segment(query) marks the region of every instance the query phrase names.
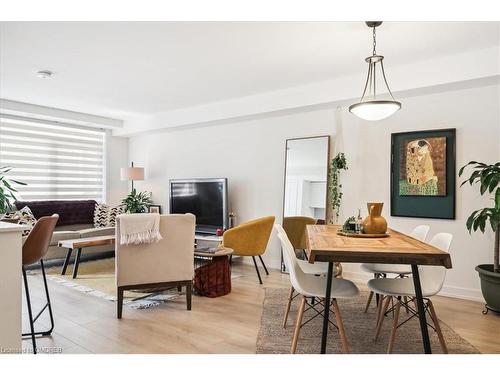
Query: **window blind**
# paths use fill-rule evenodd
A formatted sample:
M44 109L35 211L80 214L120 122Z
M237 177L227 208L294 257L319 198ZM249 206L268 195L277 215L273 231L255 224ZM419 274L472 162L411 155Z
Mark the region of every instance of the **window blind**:
M53 200L76 199L92 199L103 202L104 194L104 164L105 130L82 127L43 120L0 114L0 165L12 167L9 178L25 182L26 186L14 186L19 192L16 197L20 200Z

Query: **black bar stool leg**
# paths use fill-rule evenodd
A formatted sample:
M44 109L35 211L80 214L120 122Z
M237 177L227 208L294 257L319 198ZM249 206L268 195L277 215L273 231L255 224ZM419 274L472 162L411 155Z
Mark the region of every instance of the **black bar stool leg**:
M259 254L259 258L262 264L265 271L266 275L269 275L269 273L263 260Z
M24 281L25 291L27 306L30 325L31 338L32 340L33 354L36 354L37 350L36 347L36 341L34 329L34 325L30 299L29 290L26 273L26 272L23 266L22 268L23 280Z
M46 275L43 259L40 260L40 261L42 272L47 302L47 308L48 308L51 325L50 329L47 331L40 334L45 335L50 335L52 332L54 328L54 320L49 293Z
M252 258L257 274L259 281L260 284L263 284L262 281L259 270L258 271L258 267L254 256L252 256Z

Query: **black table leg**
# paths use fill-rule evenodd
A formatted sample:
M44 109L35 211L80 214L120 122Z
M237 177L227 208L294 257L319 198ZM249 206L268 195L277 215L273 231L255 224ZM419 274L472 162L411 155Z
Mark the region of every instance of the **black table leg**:
M73 273L72 277L74 280L77 276L79 263L82 249L78 247L74 263Z
M423 343L424 349L425 354L431 354L432 352L429 337L426 318L423 298L422 293L421 286L418 269L418 265L411 265L412 270L415 292L418 312Z
M65 275L67 267L69 263L72 252L72 249L68 249L67 253L63 266L61 273L61 275Z
M326 352L327 339L329 319L329 313L331 294L331 287L333 275L333 262L329 262L328 265L327 281L326 288L324 306L323 323L321 343L321 354L325 354Z

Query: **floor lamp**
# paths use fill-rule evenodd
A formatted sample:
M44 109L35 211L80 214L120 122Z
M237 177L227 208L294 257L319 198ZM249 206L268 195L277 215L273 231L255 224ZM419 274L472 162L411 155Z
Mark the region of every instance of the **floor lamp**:
M140 181L144 180L144 168L142 167L134 167L134 163L132 162L130 167L121 168L121 180L124 181L131 181L131 192L134 191L134 181Z

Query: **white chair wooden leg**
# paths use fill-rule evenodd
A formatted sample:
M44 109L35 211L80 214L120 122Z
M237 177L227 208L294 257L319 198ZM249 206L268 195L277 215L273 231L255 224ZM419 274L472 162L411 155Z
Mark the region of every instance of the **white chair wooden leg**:
M375 341L378 339L383 323L385 317L385 313L387 312L389 305L389 304L392 300L392 296L386 296L384 300L383 306L381 311L380 314L378 325L376 331L375 337Z
M292 342L291 350L291 354L295 354L297 346L299 336L305 307L306 303L306 297L302 296L301 295L301 300L296 320L295 328L293 337Z
M441 329L438 318L431 300L428 301L428 302L431 318L433 320L440 344L442 350L444 354L448 354L448 352L445 340L443 335Z
M332 304L333 309L339 332L340 340L341 340L342 352L347 355L350 351L350 350L346 334L344 325L336 299L333 299Z
M398 326L399 314L400 314L401 302L399 298L396 303L395 311L391 333L387 351L388 355L392 353L395 340L396 332Z
M284 318L283 323L283 328L286 328L287 321L287 317L288 318L292 300L293 296L294 288L292 287L290 287L287 304L285 310Z

